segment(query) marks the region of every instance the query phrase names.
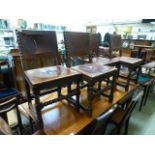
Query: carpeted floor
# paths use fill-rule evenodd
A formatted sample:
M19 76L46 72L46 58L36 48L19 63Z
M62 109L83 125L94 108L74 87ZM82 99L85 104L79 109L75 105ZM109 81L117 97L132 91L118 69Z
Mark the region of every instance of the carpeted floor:
M144 105L141 111L139 111L139 105L137 105L134 111L130 120L128 134L131 135L155 135L155 93L150 93L145 107Z

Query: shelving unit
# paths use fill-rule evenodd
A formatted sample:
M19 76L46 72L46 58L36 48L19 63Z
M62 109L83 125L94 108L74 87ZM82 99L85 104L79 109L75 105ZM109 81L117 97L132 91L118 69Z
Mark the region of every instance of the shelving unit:
M10 29L0 29L0 45L1 49L3 46L4 48L7 47L14 47L15 46L14 39L14 30Z

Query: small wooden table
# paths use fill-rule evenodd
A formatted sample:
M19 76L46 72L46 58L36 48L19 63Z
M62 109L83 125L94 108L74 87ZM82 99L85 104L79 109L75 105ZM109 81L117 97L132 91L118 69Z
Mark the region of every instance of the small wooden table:
M32 94L34 97L36 109L36 112L38 120L39 129L43 129L43 124L41 112L41 109L45 106L63 99L65 99L70 102L76 105L77 109L79 109L79 103L80 89L79 85L81 78L81 74L71 69L61 66L54 66L50 67L47 67L29 70L25 71L24 73L25 75L26 89L28 100L28 102L31 109L32 107L32 105L31 100L32 100L30 92L32 89ZM58 97L51 100L47 102L43 103L41 103L40 98L40 92L44 90L51 89L49 88L53 88L54 90L58 90ZM63 86L67 86L71 84L73 83L77 84L77 87L73 90L69 90L67 94L66 95L62 95L61 93L61 89ZM76 95L76 100L73 100L72 96L73 96ZM58 88L58 89L54 89L56 88Z
M111 103L113 99L113 94L115 83L115 78L117 74L117 69L113 67L109 66L106 66L95 63L88 63L90 64L85 64L73 67L72 68L77 71L81 73L83 78L83 80L88 82L88 106L81 105L83 109L87 110L91 116L92 114L92 102L94 97L93 93L94 91L93 86L94 86L96 82L101 82L108 78L112 77L110 89L110 95L104 93L104 88L103 90L99 89L97 90L97 94L98 93L107 97L109 97Z

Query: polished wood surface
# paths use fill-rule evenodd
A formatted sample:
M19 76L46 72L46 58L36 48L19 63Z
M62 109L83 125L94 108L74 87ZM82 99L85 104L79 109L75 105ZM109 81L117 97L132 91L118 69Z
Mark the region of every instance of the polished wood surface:
M122 56L121 58L120 56L120 61L123 62L131 64L141 63L142 61L142 59L136 58L126 57Z
M138 77L137 79L139 72L140 74L140 66L142 63L142 59L136 58L134 58L122 56L121 57L117 57L109 59L107 58L95 58L94 57L93 62L104 65L116 66L117 67L119 72L119 76L117 77L125 78L126 80L126 82L125 83L119 80L117 80L117 84L125 88L126 92L127 91L129 87L129 82L130 84L132 77L132 73L131 75L132 71L134 71L137 67L137 72L135 72L137 76L135 77L137 78L133 80L136 82L138 82ZM128 68L128 74L125 73L125 77L124 74L122 76L121 66L124 66Z
M32 107L32 97L33 95L35 100L36 106L36 111L38 122L38 128L42 130L44 125L42 121L41 109L48 105L64 99L68 100L77 107L76 109L80 108L79 107L79 101L80 89L79 84L81 80L81 74L69 68L68 68L61 66L51 66L53 67L49 67L34 69L25 71L25 79L27 96L28 102L30 107ZM47 94L51 92L57 92L57 96L55 98L51 98L49 101L44 103L40 102L40 98L43 94L43 91L46 91L46 95ZM68 87L68 91L66 95L62 94L61 90L63 86ZM76 87L73 89L70 87L72 83L75 83ZM72 97L72 96L76 96L74 100Z
M77 112L75 108L69 104L63 101L62 102L58 102L47 107L42 110L42 113L44 125L44 130L46 134L66 135L75 134L77 133L85 127L90 123L99 115L115 104L118 104L122 97L126 95L128 93L117 89L114 92L114 99L112 103L108 101L105 97L100 97L96 96L93 101L93 112L91 117L87 116L83 110L80 110L80 112ZM81 92L82 95L81 100L83 100L84 103L86 99L86 89L82 89ZM45 98L45 100L49 98L53 97L53 95ZM131 86L130 89L134 89L135 87L136 86Z
M32 85L44 84L44 83L56 80L62 79L66 77L70 77L75 75L79 75L80 73L77 72L69 68L68 68L61 66L53 66L51 67L47 67L35 69L25 71L25 75L28 80L29 80Z
M108 66L101 65L101 64L92 63L88 63L86 64L73 67L72 68L77 71L81 73L84 81L87 81L88 85L88 103L89 101L88 107L82 107L87 110L88 110L90 115L92 114L93 109L92 105L93 97L94 96L93 93L94 91L99 94L108 97L111 102L113 99L113 92L115 85L115 81L117 73L118 75L118 70L116 68ZM108 79L109 79L108 83L110 84L108 87L108 85L103 88L101 86L101 82L107 79ZM94 86L97 81L99 84L98 89L96 89L95 91ZM105 94L105 89L110 91L109 92L108 94Z
M136 58L134 58L122 56L121 57L117 57L109 59L110 58L103 58L99 57L93 58L93 62L106 65L109 65L117 63L126 63L130 65L134 65L138 63L138 64L142 62L142 59Z
M93 63L88 63L90 64L86 64L73 67L71 68L91 78L94 78L98 76L105 75L105 74L110 72L112 71L116 71L116 68L108 66L104 66L96 63L97 64Z

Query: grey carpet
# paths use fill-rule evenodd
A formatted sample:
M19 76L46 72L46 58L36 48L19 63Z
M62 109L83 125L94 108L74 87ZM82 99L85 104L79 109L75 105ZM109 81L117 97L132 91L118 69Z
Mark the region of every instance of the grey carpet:
M144 105L142 109L139 113L139 103L136 107L134 111L130 120L128 131L128 134L131 135L155 135L155 93L150 93L145 107Z

